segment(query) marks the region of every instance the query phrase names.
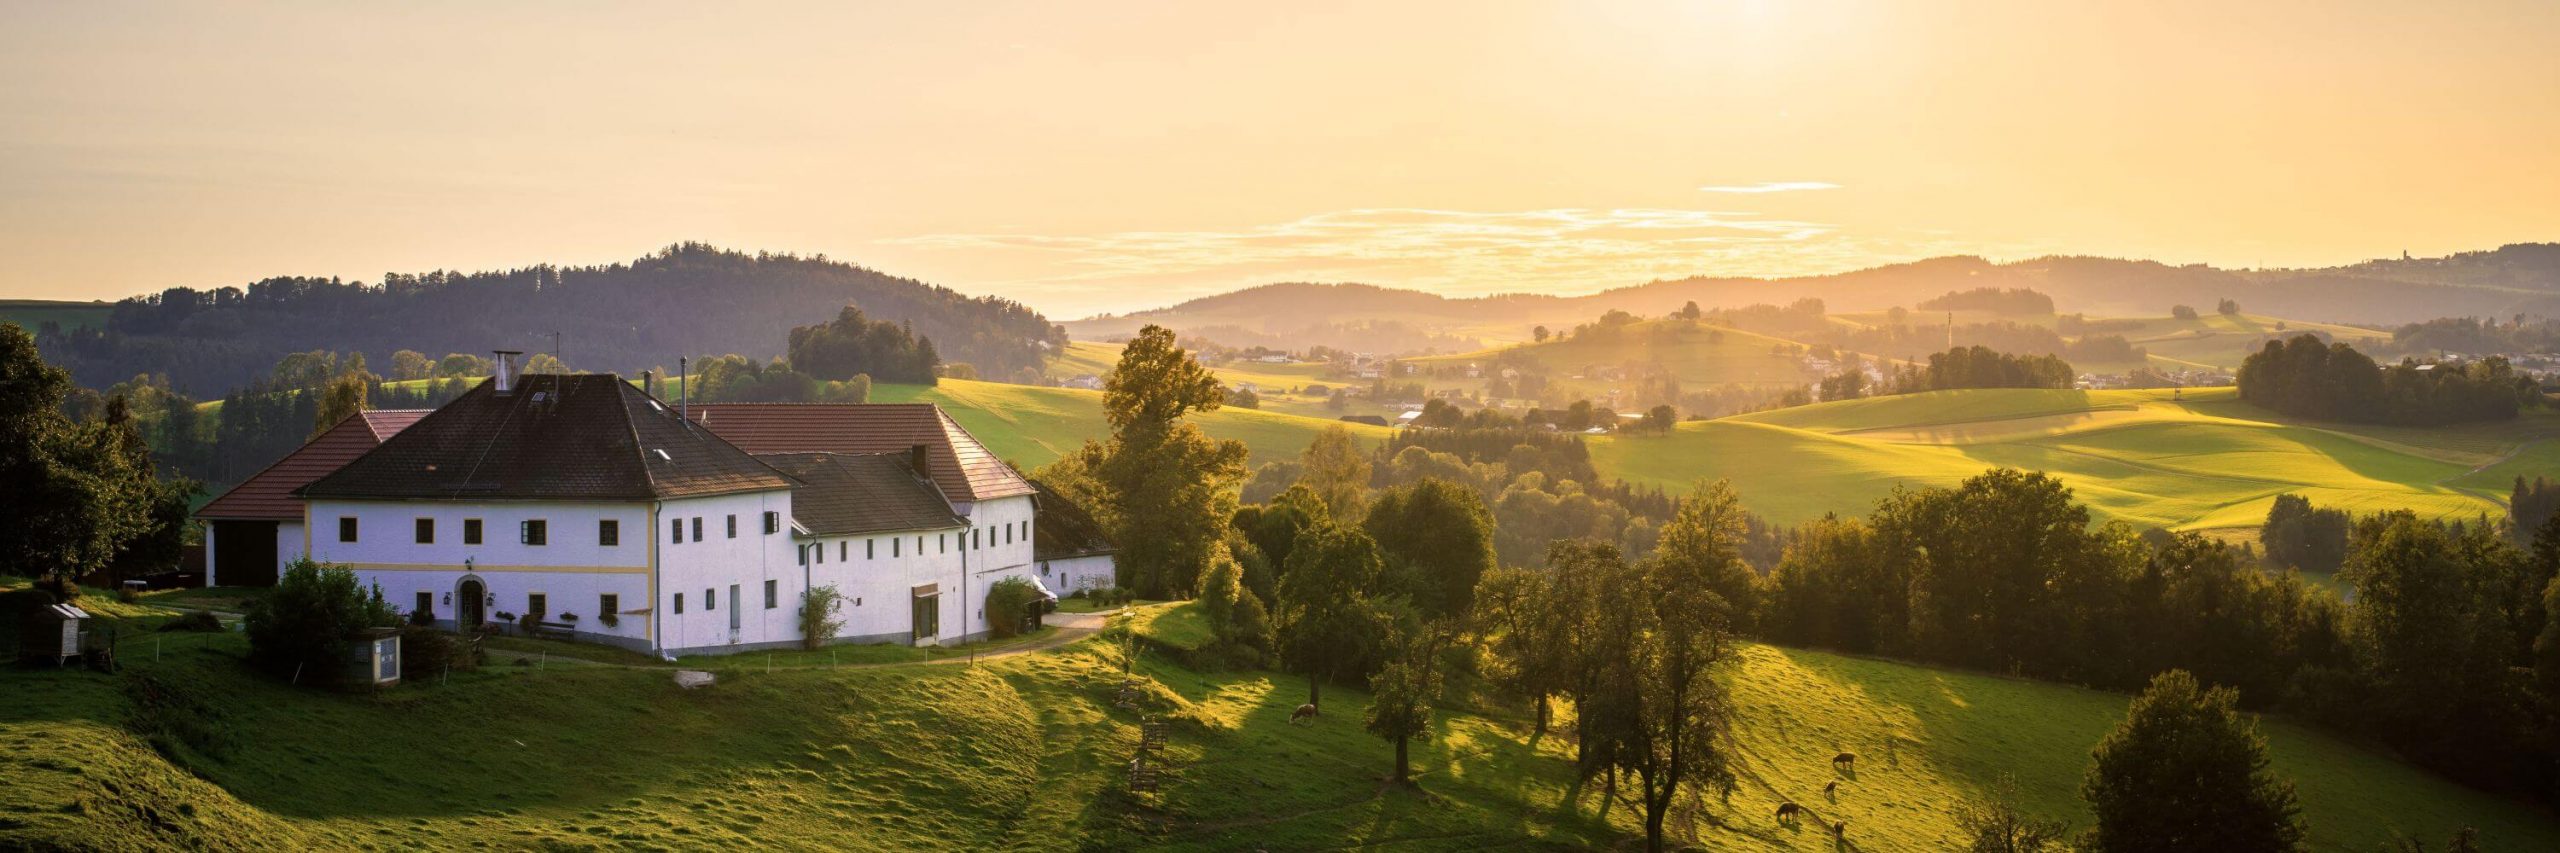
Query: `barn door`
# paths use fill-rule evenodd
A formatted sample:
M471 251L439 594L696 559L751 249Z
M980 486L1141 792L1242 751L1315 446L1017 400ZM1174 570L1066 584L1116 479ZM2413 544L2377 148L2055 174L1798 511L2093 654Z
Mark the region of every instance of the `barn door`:
M743 600L740 596L740 585L732 584L728 586L729 616L729 642L734 644L741 640Z

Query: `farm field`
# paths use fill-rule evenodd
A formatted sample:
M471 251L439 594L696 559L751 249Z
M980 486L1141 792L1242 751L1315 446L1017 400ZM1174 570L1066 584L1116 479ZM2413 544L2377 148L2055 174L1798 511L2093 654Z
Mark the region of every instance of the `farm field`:
M1135 665L1144 697L1136 711L1112 706L1122 667L1113 645L1098 637L1046 653L962 665L722 671L719 685L690 693L673 688L664 669L554 664L541 669L498 666L369 695L298 690L246 672L238 634L177 635L157 659L127 650L128 667L217 700L220 713L207 749L168 739L165 756L125 727L132 704L116 678L73 670L0 670L0 846L150 847L186 842L208 849L494 846L667 849L730 845L993 849L1478 848L1611 846L1639 832L1635 815L1574 784L1568 739L1530 737L1524 707L1455 697L1435 714L1435 738L1412 749L1420 791L1382 786L1391 749L1359 728L1362 691L1329 687L1325 713L1308 726L1285 721L1305 692L1302 678L1271 672L1195 672L1170 647L1148 646ZM2000 775L2015 777L2027 812L2088 824L2076 791L2090 748L2124 711L2125 696L2047 684L1754 644L1731 672L1739 713L1740 787L1692 828L1705 849L1829 850L1828 834L1768 819L1782 796L1849 825L1860 850L1936 850L1954 840L1948 805L1983 794ZM2554 849L2560 829L2548 813L2454 785L2391 759L2281 720L2265 720L2276 772L2295 779L2317 850L2371 850L2400 833L2432 840L2473 825L2489 849ZM1120 789L1141 712L1173 721L1164 788L1147 798ZM1178 643L1193 621L1187 604L1136 614ZM1833 799L1820 796L1835 750L1862 756ZM143 604L116 610L135 632L166 612Z
M2537 411L2511 422L2434 430L2284 422L2238 400L2230 388L2190 392L1979 390L1869 398L1682 424L1669 436L1609 436L1591 440L1594 459L1605 474L1675 490L1700 479L1731 478L1748 506L1779 523L1796 523L1831 513L1862 515L1894 488L1949 486L1994 465L2045 471L2062 479L2100 518L2183 530L2254 527L2278 493L2299 492L2319 504L2363 512L2406 507L2433 516L2499 515L2512 477L2560 469L2549 439L2560 432L2560 414Z
M939 404L1000 456L1027 470L1047 464L1089 439L1107 438L1110 430L1101 410L1101 392L947 379L932 387L887 385L874 386L873 402L931 402ZM1332 419L1227 407L1192 417L1212 437L1244 441L1251 453L1251 465L1297 456L1320 431L1339 422ZM1387 428L1343 423L1363 440L1384 440Z
M1685 387L1708 387L1735 384L1750 386L1794 386L1810 381L1795 354L1804 348L1800 343L1739 330L1672 320L1648 320L1620 328L1616 335L1588 338L1578 337L1468 353L1411 358L1406 361L1425 367L1459 367L1478 363L1490 371L1498 358L1526 358L1545 367L1553 383L1578 395L1596 395L1634 382L1634 375L1623 381L1571 378L1592 368L1659 363Z

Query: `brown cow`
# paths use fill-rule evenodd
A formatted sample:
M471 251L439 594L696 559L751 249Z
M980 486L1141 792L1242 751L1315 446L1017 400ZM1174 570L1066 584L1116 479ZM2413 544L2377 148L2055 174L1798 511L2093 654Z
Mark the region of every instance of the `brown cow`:
M1312 703L1307 703L1297 707L1290 716L1289 721L1294 724L1303 719L1310 719L1318 715L1318 706Z
M1831 761L1836 770L1853 769L1857 756L1853 753L1844 751L1836 755Z
M1783 824L1795 818L1805 811L1803 807L1796 803L1789 801L1781 804L1776 808L1775 819Z

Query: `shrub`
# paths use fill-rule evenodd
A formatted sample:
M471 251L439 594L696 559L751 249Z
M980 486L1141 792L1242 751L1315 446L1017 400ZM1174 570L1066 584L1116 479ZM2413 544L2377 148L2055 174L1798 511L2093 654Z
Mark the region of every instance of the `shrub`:
M120 587L116 590L117 600L122 603L129 604L139 603L141 597L137 591L130 587Z
M833 585L811 587L804 592L800 608L803 649L815 650L821 647L843 627L843 622L833 617L841 610L842 597Z
M289 565L274 588L251 603L244 622L250 643L250 661L278 676L326 684L339 678L347 658L346 637L363 628L395 626L399 620L375 588L369 594L359 587L353 571L344 566L317 564L305 557Z
M81 597L82 591L73 578L57 573L46 573L38 578L33 584L34 588L52 593L57 602L69 602Z
M218 617L207 611L191 611L158 626L156 630L160 632L219 632L223 629Z
M598 614L597 620L599 624L608 629L614 628L618 626L618 614L612 611L605 611Z
M413 626L401 629L401 678L412 681L438 677L447 669L473 669L479 662L465 652L468 647L454 635L430 628Z
M528 612L517 617L517 622L523 634L530 636L534 634L541 621L541 613Z
M1030 608L1041 598L1036 585L1025 577L1007 577L992 585L985 600L985 610L990 626L991 638L1003 638L1017 635Z
M411 611L407 620L409 625L421 627L432 627L434 620L432 611L421 609Z

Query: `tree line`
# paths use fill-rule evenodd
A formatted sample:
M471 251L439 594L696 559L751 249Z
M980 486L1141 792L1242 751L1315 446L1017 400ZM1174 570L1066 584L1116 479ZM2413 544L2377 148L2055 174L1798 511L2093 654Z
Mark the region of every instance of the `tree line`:
M2470 361L2421 364L2409 359L2386 368L2346 343L2326 343L2304 334L2282 342L2271 341L2245 359L2237 376L2238 391L2244 400L2284 414L2310 419L2419 425L2432 425L2512 418L2524 406L2540 400L2539 383L2515 372L2504 358L2494 356Z
M585 366L627 373L691 352L739 352L761 359L785 354L771 331L855 304L876 316L900 318L933 341L942 356L971 363L992 376L1042 366L1046 352L1067 342L1064 331L1033 310L1007 299L978 297L824 258L767 253L748 254L685 242L629 263L582 267L539 266L505 271L392 274L375 283L287 277L207 290L180 287L119 301L101 329L42 329L39 343L81 385L97 388L139 374L166 375L178 390L199 395L250 384L288 353L314 350L362 353L380 365L392 361L391 340L422 352L548 349L555 331L568 357Z

